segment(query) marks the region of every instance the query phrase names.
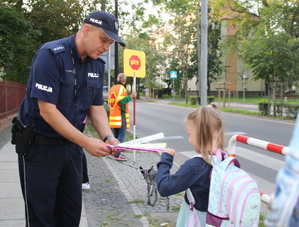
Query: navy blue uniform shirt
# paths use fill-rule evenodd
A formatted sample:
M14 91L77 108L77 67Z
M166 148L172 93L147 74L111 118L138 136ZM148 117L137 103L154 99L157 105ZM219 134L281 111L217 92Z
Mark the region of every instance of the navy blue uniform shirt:
M88 115L91 105L103 105L104 101L102 92L104 80L105 61L101 57L94 59L87 57L83 63L75 44L75 34L73 36L59 40L49 42L40 47L33 59L29 79L27 85L27 92L20 108L19 115L25 124L32 123L36 126L36 133L44 136L61 139L62 137L40 116L37 99L56 105L57 108L79 131L85 118Z

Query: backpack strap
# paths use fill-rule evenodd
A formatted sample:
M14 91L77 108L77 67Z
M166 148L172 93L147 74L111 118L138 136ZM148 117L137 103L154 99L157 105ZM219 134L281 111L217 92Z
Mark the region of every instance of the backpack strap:
M227 157L229 158L225 158L220 164L220 166L224 169L226 169L232 162L236 167L240 168L240 163L236 158L232 157Z
M190 203L189 208L193 213L192 214L192 215L189 220L188 227L193 227L194 225L194 221L196 221L197 227L201 227L201 226L198 216L196 212L196 210L194 206L195 204L195 200L191 191L189 187L186 191L187 197Z
M217 149L215 154L213 154L213 158L215 163L212 162L212 165L218 162L222 162L222 160L224 160L228 158L228 156L226 152L225 152L221 149ZM203 154L197 154L192 157L190 158L203 158L202 155Z

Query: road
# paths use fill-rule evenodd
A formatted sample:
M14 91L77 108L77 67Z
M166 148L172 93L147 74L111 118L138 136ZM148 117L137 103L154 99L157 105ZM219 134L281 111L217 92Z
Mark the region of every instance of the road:
M136 122L135 129L136 135L141 137L150 135L161 132L165 135L164 139L159 140L159 142L166 142L168 147L175 148L178 153L175 157L175 162L180 165L194 154L192 146L189 144L187 135L184 124L184 119L188 113L194 110L193 108L182 107L169 105L157 102L151 102L137 101L136 106ZM262 117L251 116L239 114L228 113L222 112L226 130L226 145L233 134L241 134L284 146L288 146L290 141L295 123L294 121L273 120ZM261 191L270 194L274 191L274 185L277 172L284 164L284 156L237 142L236 155L240 162L242 168L250 174L253 178L257 179L260 185ZM131 112L131 123L133 124L133 115ZM133 106L130 102L130 110L133 111ZM134 131L133 125L131 130Z

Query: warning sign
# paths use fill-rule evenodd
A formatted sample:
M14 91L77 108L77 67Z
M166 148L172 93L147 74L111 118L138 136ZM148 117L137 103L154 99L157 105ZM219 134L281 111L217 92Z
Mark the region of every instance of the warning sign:
M146 65L145 54L143 51L139 51L130 49L125 49L124 52L124 73L126 76L133 77L135 76L140 78L144 78L146 74Z
M129 60L129 64L133 70L137 70L139 69L141 65L141 61L138 56L134 55L132 56L131 56Z

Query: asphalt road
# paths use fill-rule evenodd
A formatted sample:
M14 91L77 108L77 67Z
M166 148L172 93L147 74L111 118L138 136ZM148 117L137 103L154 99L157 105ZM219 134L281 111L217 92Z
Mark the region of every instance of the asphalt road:
M137 101L136 108L136 123L131 129L140 137L146 136L161 132L165 135L164 139L159 140L159 142L166 142L168 147L175 148L178 153L175 157L175 162L179 165L189 158L193 150L187 139L188 138L184 124L184 119L190 111L195 109L170 105L159 102L151 102ZM290 141L295 123L295 121L278 120L261 117L222 112L226 129L226 145L233 134L240 134L288 147ZM241 143L237 143L236 151L236 155L241 164L241 167L256 179L257 179L263 192L270 194L274 191L274 187L276 176L278 171L284 164L284 156ZM131 111L133 113L133 106L131 102Z

